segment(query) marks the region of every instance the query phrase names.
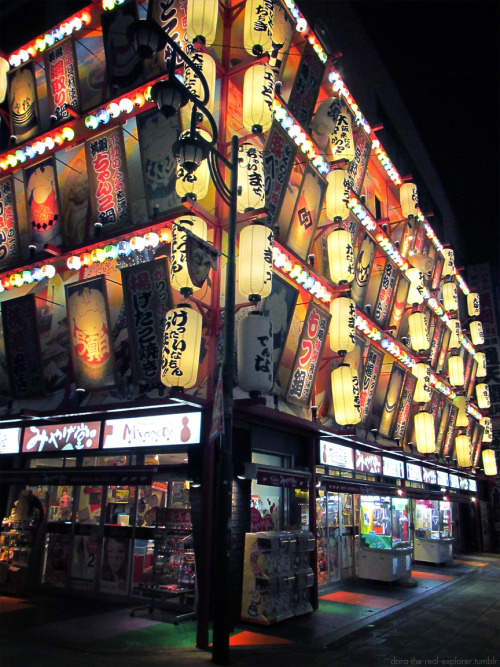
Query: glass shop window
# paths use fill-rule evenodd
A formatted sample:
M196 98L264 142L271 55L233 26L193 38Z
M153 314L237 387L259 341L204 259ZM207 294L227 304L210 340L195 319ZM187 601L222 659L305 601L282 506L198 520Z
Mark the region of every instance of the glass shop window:
M100 522L102 499L102 486L97 486L90 485L86 486L81 486L80 490L76 515L76 523L95 524L99 524Z
M74 487L70 485L58 486L48 486L48 510L47 521L52 522L62 522L71 523L73 514L74 496Z
M133 525L135 518L135 510L136 486L108 486L107 494L106 513L106 524L125 526Z
M255 532L277 530L281 530L284 523L284 496L283 489L280 487L258 484L256 480L252 480L251 485L251 521L250 532ZM283 467L283 457L276 455L253 452L251 462L268 466Z

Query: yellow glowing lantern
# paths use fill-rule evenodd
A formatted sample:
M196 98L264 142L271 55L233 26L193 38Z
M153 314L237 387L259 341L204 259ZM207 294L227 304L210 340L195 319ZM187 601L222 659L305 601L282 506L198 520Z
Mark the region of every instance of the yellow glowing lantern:
M334 412L335 421L340 425L354 425L360 422L361 418L361 413L359 383L357 372L351 368L348 364L342 364L331 372L331 382Z
M130 238L129 242L132 250L138 252L142 252L145 248L145 242L143 238L144 237L137 236L133 236L135 237Z
M407 303L414 306L422 304L424 299L423 293L424 283L424 277L422 272L417 268L410 268L404 273L410 282L407 298Z
M493 441L493 429L492 422L491 418L487 417L483 417L481 424L483 425L484 429L483 433L482 442L488 443Z
M187 235L186 230L188 230L196 236L206 241L207 237L207 226L204 220L196 216L187 215L175 220L173 227L171 249L170 278L172 287L178 290L183 294L188 294L192 293L193 289L197 289L190 278L188 269L186 253Z
M461 327L459 319L455 318L447 321L446 323L451 333L449 343L449 349L455 349L460 347L461 343Z
M452 276L455 274L454 253L452 249L446 249L446 248L442 250L443 259L444 257L444 262L442 270L442 277Z
M273 234L271 229L262 223L253 223L243 228L240 233L239 242L239 258L238 265L239 291L251 301L257 301L268 296L271 292L273 271L272 260Z
M473 345L480 345L484 344L484 337L482 323L479 321L474 321L470 323L470 328L471 340Z
M456 311L458 308L458 301L457 288L454 282L450 282L444 284L442 292L443 298L443 306L446 311Z
M414 401L418 403L426 403L430 401L432 392L431 387L431 369L429 365L425 363L418 363L413 367L413 372L417 378L417 381L413 398Z
M187 0L186 20L186 29L187 37L190 42L194 42L196 39L200 39L204 43L206 47L210 47L213 43L216 35L219 12L219 4L218 0Z
M246 0L244 14L243 40L245 50L251 55L258 56L272 51L273 24L274 14L273 0Z
M432 413L423 411L421 411L414 416L414 424L416 444L418 452L424 454L429 454L435 452L435 438L434 421Z
M400 200L403 218L407 218L411 216L416 216L418 212L418 197L416 185L413 183L403 183L400 188Z
M475 317L479 316L480 312L480 298L478 293L472 292L467 295L467 309L469 317Z
M486 377L487 373L487 369L486 354L482 352L476 352L474 358L477 363L476 378L482 378Z
M205 105L210 114L213 114L214 108L214 101L216 78L216 67L214 58L205 52L194 50L192 54L190 52L190 58L195 65L200 69L207 83L209 92L209 97ZM197 99L204 99L204 90L200 79L193 68L186 63L184 69L184 85ZM182 108L183 127L189 127L191 117L192 103L190 102Z
M486 475L491 476L497 476L497 466L495 454L494 450L490 449L482 451L482 459L484 471Z
M193 309L187 304L182 304L168 311L166 316L163 340L161 372L161 382L166 386L186 389L192 387L196 384L198 371L201 343L202 317L198 311Z
M408 318L408 331L410 339L410 344L413 350L419 352L423 352L429 349L430 343L427 318L425 314L420 312L416 312L411 314Z
M320 103L316 111L312 120L312 129L314 133L321 136L330 135L334 132L337 121L341 111L341 100L337 97L330 97Z
M448 374L450 385L456 387L464 385L464 365L463 358L459 355L451 355L448 360Z
M262 151L258 149L249 142L245 142L239 146L238 155L238 189L237 208L239 213L261 208L265 206L265 190L264 173Z
M330 302L330 311L331 317L329 333L330 335L330 344L331 350L341 355L343 355L355 349L355 333L356 311L355 303L352 299L345 297L339 297Z
M472 459L471 442L469 437L465 433L460 435L456 436L455 441L456 448L457 462L458 466L464 468L472 466Z
M105 261L106 257L105 253L103 248L93 248L91 252L91 256L94 263L101 263Z
M465 396L458 396L453 402L454 406L458 409L456 421L456 426L460 428L463 427L467 427L469 423L467 408L467 401Z
M489 388L487 384L483 383L476 384L476 396L478 404L479 409L488 409L490 406L490 399Z
M326 209L327 217L332 220L339 219L343 220L347 218L349 214L349 210L348 206L350 189L348 175L343 169L333 169L327 174Z
M333 282L337 284L346 284L350 282L354 279L354 254L350 232L343 229L338 229L331 232L327 239L327 244L330 276Z
M175 186L176 192L181 198L190 197L198 201L202 200L207 196L210 184L210 180L208 163L205 159L200 162L198 167L192 172L188 172L181 164L179 160L177 161L176 174L176 181Z
M269 392L272 388L273 382L273 342L272 323L270 318L262 315L261 311L253 311L240 321L238 332L238 354L237 358L238 368L238 382L241 389L252 394Z
M258 63L248 68L245 73L243 88L243 125L247 131L257 133L266 132L271 126L273 118L274 78L273 70L266 63Z

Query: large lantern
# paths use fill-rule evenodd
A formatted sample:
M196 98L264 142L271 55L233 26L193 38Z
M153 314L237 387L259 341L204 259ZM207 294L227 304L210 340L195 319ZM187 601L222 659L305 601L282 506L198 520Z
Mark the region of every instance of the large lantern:
M414 424L416 444L418 452L424 454L429 454L435 452L435 438L434 421L432 413L423 411L416 413L414 420Z
M210 47L213 43L216 35L218 17L219 13L219 4L218 0L187 0L186 20L186 31L188 40L193 43L198 37L202 40L206 47Z
M416 312L411 314L408 318L408 331L410 339L410 344L413 350L420 352L424 352L429 349L430 343L427 318L425 314L420 312Z
M479 316L480 312L480 298L478 293L472 293L472 292L467 295L467 309L469 317L475 317Z
M271 53L272 49L273 24L274 14L273 0L246 0L244 15L243 40L245 49L250 55L259 56L265 53Z
M442 292L443 298L443 305L445 310L455 312L458 308L458 301L457 288L454 282L450 282L444 284Z
M469 437L466 434L456 435L455 442L458 467L472 467L472 459L471 442Z
M196 66L200 69L206 81L209 92L209 97L205 104L206 108L212 116L214 109L214 105L216 78L216 70L215 61L209 54L196 50L189 56ZM186 63L184 69L184 82L185 86L194 96L200 100L204 98L204 89L201 80L195 70ZM194 103L190 102L181 108L181 118L183 130L191 128L191 115ZM203 119L201 112L199 117Z
M241 389L251 393L261 393L271 391L273 383L273 339L271 319L262 315L260 311L253 311L240 321L238 333L238 381Z
M455 318L456 319L449 319L446 323L451 333L449 341L449 349L455 349L460 347L461 343L461 329L460 320Z
M192 309L187 303L176 307L167 312L164 329L161 372L161 381L165 386L176 387L186 389L196 385L200 353L202 324L202 317L199 311Z
M493 449L487 449L482 452L482 460L485 474L489 476L497 476L497 467L495 453Z
M271 127L273 116L274 84L274 74L272 69L266 63L258 63L248 68L245 73L243 87L243 125L248 132L258 133L265 132Z
M484 337L482 323L479 321L474 321L470 323L470 328L471 340L473 345L480 345L484 344Z
M261 208L265 207L265 190L264 173L262 151L258 149L250 143L246 142L239 146L238 157L238 188L237 209L239 213Z
M182 198L191 197L198 201L203 199L207 196L210 184L209 169L207 159L202 160L197 168L191 172L185 169L182 165L179 159L177 159L176 176L176 181L175 185L176 193ZM189 135L189 130L181 133L180 137L181 139ZM205 138L209 138L208 134L202 131L198 132Z
M360 396L358 374L347 364L342 364L331 372L331 382L335 422L341 425L354 425L360 422L361 416Z
M448 362L448 374L450 385L456 387L464 385L464 365L463 358L457 354L449 357Z
M453 402L454 406L458 409L456 421L456 426L460 428L464 427L464 428L468 427L469 421L467 409L467 401L465 396L458 396Z
M444 258L444 262L442 270L442 277L451 276L455 275L454 253L452 249L443 249L442 254Z
M330 337L330 344L331 350L343 356L354 349L356 340L355 333L356 309L355 303L352 299L345 297L339 297L331 301L330 306L330 310L331 318L329 331Z
M432 392L431 385L431 369L429 365L425 363L418 363L414 366L413 371L417 379L413 400L418 403L426 403L430 401Z
M424 277L422 272L417 268L410 268L404 273L410 282L407 298L407 303L413 306L422 304L424 299Z
M170 279L172 287L178 290L183 294L190 294L196 288L190 278L188 269L186 252L187 236L186 229L206 242L207 236L207 226L204 220L196 216L187 215L177 219L173 225L172 234L171 251L170 274Z
M492 422L491 418L487 417L483 417L481 422L484 428L483 436L482 438L482 442L487 443L492 442L493 438L493 431Z
M476 396L478 404L479 409L488 409L490 406L490 399L489 388L487 384L483 383L476 384Z
M337 284L346 284L350 282L354 279L354 254L350 232L343 229L338 229L331 232L327 239L327 243L329 266L331 280Z
M332 158L335 161L343 159L350 162L355 157L354 142L352 128L352 117L347 105L342 104L341 108L341 112L338 116L334 130L329 139Z
M316 111L312 120L312 129L314 133L321 136L330 135L334 132L337 121L341 111L341 103L339 97L330 97L320 103Z
M272 262L273 234L271 229L262 223L252 223L241 230L239 238L239 256L238 267L239 291L251 301L257 301L271 294L273 269Z
M327 175L326 208L327 217L332 220L338 219L342 220L347 218L349 213L348 205L350 192L348 174L342 169L333 169Z
M416 216L418 212L418 197L416 185L412 183L403 183L400 188L400 200L403 218L407 218L411 216Z
M476 378L482 378L486 377L487 373L486 354L482 352L475 352L474 358L477 363Z

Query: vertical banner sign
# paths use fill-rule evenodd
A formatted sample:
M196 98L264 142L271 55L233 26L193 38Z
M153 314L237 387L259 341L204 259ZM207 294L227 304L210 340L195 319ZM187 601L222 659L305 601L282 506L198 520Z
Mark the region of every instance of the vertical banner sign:
M305 170L300 187L294 209L286 243L287 247L303 259L306 260L308 254L313 241L326 189L326 183L317 173L312 167L308 165Z
M402 319L406 306L407 297L410 284L408 279L401 274L398 281L393 305L389 319L389 326L394 327L393 336L397 336Z
M426 410L431 412L434 418L434 422L436 425L436 420L440 403L442 396L439 392L433 391L431 397L431 401L427 403Z
M57 45L44 53L44 60L47 83L47 90L49 113L56 123L68 121L72 116L68 110L68 106L78 114L80 113L80 98L78 86L78 69L73 40L69 39L63 43Z
M398 274L398 272L394 264L387 258L385 265L377 298L373 318L375 322L382 326L385 325L389 310Z
M360 129L359 127L355 142L354 156L349 165L348 170L350 187L357 196L360 195L371 151L371 140L361 127Z
M363 306L369 279L375 257L376 249L375 243L368 234L365 234L358 253L355 269L355 277L351 289L351 297L359 308Z
M22 297L3 302L1 307L5 346L5 356L7 361L9 378L12 397L16 399L30 398L44 393L43 376L38 329L37 323L35 299L33 295L27 295Z
M99 221L105 229L124 226L131 223L131 200L129 191L126 158L122 131L121 127L118 127L85 143L86 157L93 219L94 223Z
M446 434L445 438L443 443L442 456L447 456L451 455L451 447L454 442L455 428L455 424L457 419L458 413L458 408L455 406L451 406L450 411L450 417Z
M0 268L3 268L20 259L20 248L18 226L13 176L0 180Z
M431 290L435 290L438 289L441 278L442 271L444 264L444 258L439 254L435 264L435 267L431 285Z
M375 389L382 366L384 354L383 352L370 345L365 363L362 383L360 389L360 399L361 421L366 422L370 413L371 406Z
M139 382L159 383L160 379L161 350L163 335L163 328L166 314L172 307L172 298L170 289L168 265L165 257L153 261L122 269L122 281L132 362L135 380Z
M329 313L324 311L311 301L308 308L289 382L285 398L292 403L303 406L308 405L310 400L326 339L331 317Z
M290 176L294 160L298 147L285 130L274 120L267 138L266 146L263 152L263 156L265 179L265 187L266 205L268 212L267 224L271 227L278 218L279 212Z
M405 379L404 385L395 426L394 428L393 439L396 440L402 441L406 432L411 404L413 395L416 385L417 379L411 374L407 372Z
M54 157L50 157L45 160L24 170L25 187L28 223L31 227L31 241L36 244L42 244L49 243L55 245L62 243L62 231L57 182L57 174Z
M439 420L438 425L436 436L436 451L441 452L444 440L445 434L447 430L450 414L451 408L451 404L445 400L442 412Z
M66 300L70 333L70 339L74 378L77 387L90 390L115 384L114 371L114 359L113 344L110 332L109 314L104 276L94 278L66 286Z
M434 369L438 358L439 348L440 343L442 335L443 329L445 325L440 319L436 319L431 341L429 353L429 363Z
M397 414L397 410L400 399L403 384L405 376L405 371L398 364L393 364L386 394L381 418L379 426L379 433L384 436L390 438L391 434Z
M41 129L39 122L39 115L36 82L32 64L29 64L24 67L16 69L8 74L8 96L11 127L11 135L15 137L16 145L40 133Z
M136 51L127 32L138 18L135 0L127 0L111 11L106 11L101 14L102 35L104 46L108 83L112 98L121 89L128 89L138 86L144 81L143 70L143 59Z
M182 50L186 51L186 47L188 43L186 32L187 16L186 18L187 0L150 0L150 5L152 2L152 18L178 45ZM171 51L170 47L166 45L164 51L158 53L159 63L162 70L166 70L166 65ZM184 62L177 55L177 66Z
M413 253L422 253L426 236L425 230L422 224L418 223L414 236L413 243Z
M293 316L298 295L298 290L280 277L278 274L273 275L271 294L264 301L262 312L264 316L270 317L272 323L273 333L273 375L275 379L278 375L278 369L282 354L285 347L287 336Z
M324 73L325 66L319 59L312 46L307 41L305 46L294 81L287 105L290 112L301 126L305 128L309 125L314 109Z
M468 352L465 352L464 376L464 388L467 392L469 382L471 378L474 359Z
M352 161L355 155L354 142L352 128L352 116L346 104L342 104L341 112L338 117L334 130L329 139L329 146L331 154L331 159L334 161L343 160Z

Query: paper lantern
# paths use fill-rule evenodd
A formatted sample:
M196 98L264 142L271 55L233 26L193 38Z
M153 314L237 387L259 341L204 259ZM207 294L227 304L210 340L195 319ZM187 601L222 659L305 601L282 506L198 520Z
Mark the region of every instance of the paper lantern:
M414 418L414 424L416 444L418 452L424 454L429 454L435 452L435 440L434 421L432 413L423 411L416 414Z
M343 229L338 229L331 232L327 239L327 243L329 266L331 280L337 284L346 284L350 282L354 279L354 254L350 232Z
M430 401L432 392L431 385L431 369L429 365L425 363L418 363L413 367L413 372L417 378L417 381L413 398L414 401L418 403L426 403Z
M80 269L82 264L80 258L77 256L69 256L67 260L67 267L72 270L76 270L75 271Z
M460 321L455 318L447 321L446 324L450 330L451 334L449 342L449 349L455 349L460 347L461 343L461 335L462 337Z
M243 40L245 49L250 55L259 56L265 53L270 53L272 49L273 23L274 15L273 0L246 0L244 15Z
M471 442L469 437L466 434L456 435L455 442L457 459L457 463L459 467L472 467L472 459Z
M209 97L205 105L209 112L213 116L216 78L216 67L214 58L205 52L193 50L189 56L192 61L201 71L207 83L209 93ZM195 70L186 63L184 67L184 85L195 97L201 100L204 99L204 91L201 80ZM182 110L182 114L186 122L190 123L192 103L188 103Z
M467 409L467 401L465 396L459 396L452 402L458 410L456 421L456 426L460 428L463 427L468 427L469 421Z
M186 30L188 41L193 42L199 38L204 43L207 48L213 44L216 34L219 12L219 4L218 0L187 0L186 21Z
M343 356L354 349L356 340L355 332L356 312L355 302L351 299L346 297L339 297L330 302L330 310L331 318L329 331L330 337L330 344L331 350Z
M316 111L312 120L312 129L315 134L322 136L330 135L334 132L339 115L341 111L341 103L339 97L330 97L320 103Z
M480 298L478 293L471 292L467 296L467 309L469 317L475 317L479 316L480 312Z
M482 452L482 459L484 471L486 475L491 476L497 476L497 467L495 453L493 449L487 449Z
M207 159L202 160L198 167L192 172L187 171L181 164L180 160L177 158L176 176L175 189L177 194L182 198L191 197L198 201L204 199L208 193L210 181L209 169ZM187 133L181 133L184 135Z
M423 293L424 291L424 277L422 272L416 268L410 268L404 273L410 282L407 298L407 303L414 306L422 304L424 299Z
M145 242L143 238L139 236L135 236L129 239L131 240L129 241L131 249L136 252L142 252L145 248ZM93 258L95 262L94 256L91 257Z
M482 378L486 377L487 373L487 369L486 354L482 352L475 352L474 358L477 363L476 378Z
M423 352L429 349L430 343L428 328L428 323L426 315L423 313L418 312L411 314L408 318L408 331L410 339L410 344L413 350L419 352Z
M464 365L463 358L459 355L451 355L448 360L448 374L450 385L456 387L464 385Z
M265 190L264 173L262 151L258 149L250 143L246 142L239 146L238 157L238 188L237 209L239 213L261 208L265 206Z
M470 323L470 328L471 340L473 345L480 345L484 344L484 337L482 323L479 321L474 321Z
M407 218L411 216L416 216L418 212L418 197L416 185L412 183L403 183L400 188L400 200L403 218Z
M458 308L458 301L457 288L455 284L451 282L444 284L442 292L444 309L449 312L450 311L456 311Z
M354 146L354 142L352 130L352 117L348 107L342 103L341 112L338 116L334 130L329 139L331 154L334 161L342 159L348 161L353 160L355 153Z
M481 423L484 428L482 440L483 443L488 443L493 441L493 429L492 422L491 418L487 417L483 417Z
M186 215L176 220L173 226L172 233L170 270L170 279L172 287L178 290L183 294L188 294L192 293L193 289L197 289L190 279L187 262L186 251L186 243L187 235L185 230L188 230L206 242L207 236L207 226L204 220L196 216Z
M262 315L260 311L253 311L240 321L238 332L238 380L240 388L251 393L263 393L271 391L273 384L273 340L272 323L270 318Z
M187 303L176 307L167 312L163 338L161 373L161 382L166 386L186 389L196 385L201 343L202 317L199 311L192 309Z
M479 409L488 409L490 406L490 399L489 388L487 384L483 383L476 384L476 396L478 404Z
M246 70L243 85L243 125L247 131L257 133L266 132L271 126L273 118L274 82L274 74L272 69L266 63L259 63L252 66Z
M334 412L335 421L340 425L354 425L360 422L361 418L361 412L359 382L357 374L348 364L342 364L331 372L331 382Z
M239 256L238 267L239 291L251 301L257 301L268 296L271 292L273 269L272 260L273 234L271 229L262 223L253 223L243 228L240 233L239 242Z
M333 169L327 174L326 209L327 217L332 220L339 219L345 220L349 214L349 210L348 205L350 192L348 174L342 169Z
M444 257L444 262L442 270L442 277L453 276L455 273L454 254L453 250L444 248L442 251L443 259Z

